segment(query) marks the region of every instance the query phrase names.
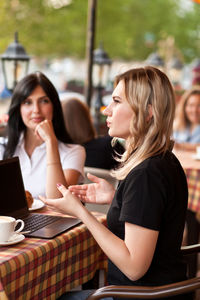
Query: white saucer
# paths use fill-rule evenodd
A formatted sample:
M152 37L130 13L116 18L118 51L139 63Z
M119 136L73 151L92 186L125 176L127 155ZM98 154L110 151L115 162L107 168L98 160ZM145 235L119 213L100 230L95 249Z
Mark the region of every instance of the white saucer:
M5 242L0 242L0 246L6 246L18 243L25 239L25 236L19 233L17 233L13 235L10 240L9 240Z
M34 199L34 201L32 205L29 209L29 211L37 210L43 207L44 207L45 204L40 200L38 199Z
M192 158L196 160L200 160L200 156L196 154L195 154L191 156L193 157Z

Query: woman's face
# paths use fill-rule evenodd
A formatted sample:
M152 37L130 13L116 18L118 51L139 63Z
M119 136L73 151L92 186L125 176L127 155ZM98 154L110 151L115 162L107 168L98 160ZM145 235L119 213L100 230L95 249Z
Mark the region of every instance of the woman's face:
M186 116L189 121L191 124L192 125L196 125L200 124L200 95L198 94L193 94L195 95L191 95L187 101L185 108L185 110Z
M28 97L21 103L20 110L21 116L24 123L27 128L27 129L34 130L38 124L46 119L48 120L52 120L53 116L53 104L44 91L41 86L38 85Z
M130 122L133 116L133 111L130 106L126 99L125 95L125 91L124 82L120 81L114 90L112 95L112 99L111 103L107 106L103 113L107 116L107 126L109 127L109 131L108 132L110 136L115 137L126 139L129 137L130 133Z

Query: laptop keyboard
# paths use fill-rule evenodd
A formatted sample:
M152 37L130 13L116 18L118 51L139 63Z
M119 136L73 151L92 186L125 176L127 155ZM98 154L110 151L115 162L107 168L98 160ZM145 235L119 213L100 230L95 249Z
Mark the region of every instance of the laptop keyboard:
M23 219L24 223L25 221L25 226L23 230L24 231L28 231L33 232L44 227L45 226L54 222L57 221L63 217L61 217L48 215L38 214L32 214Z

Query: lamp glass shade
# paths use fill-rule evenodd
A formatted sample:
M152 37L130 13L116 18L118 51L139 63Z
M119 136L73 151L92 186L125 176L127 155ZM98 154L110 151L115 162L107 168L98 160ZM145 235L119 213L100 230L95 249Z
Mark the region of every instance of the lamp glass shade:
M22 79L27 73L28 71L28 67L30 58L27 54L24 48L18 41L18 34L16 31L14 37L14 42L13 42L8 46L6 50L1 56L3 73L5 81L6 87L6 88L12 92L14 89L18 81Z
M96 64L94 64L93 67L93 83L94 87L106 87L108 82L110 71L110 65Z
M108 83L109 75L110 71L110 67L112 62L107 53L104 51L102 43L101 43L99 47L100 48L95 49L93 53L93 83L94 87L100 87L105 88Z
M8 59L10 60L3 59L2 62L2 66L5 79L5 83L8 90L13 91L18 81L19 81L27 74L29 61L25 60L24 61L20 60L16 60Z

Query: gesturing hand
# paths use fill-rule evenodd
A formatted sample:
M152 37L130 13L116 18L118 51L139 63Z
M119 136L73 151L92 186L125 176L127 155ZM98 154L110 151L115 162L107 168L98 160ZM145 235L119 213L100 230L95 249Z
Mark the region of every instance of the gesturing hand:
M103 179L88 173L87 175L88 179L89 179L95 183L80 185L76 185L70 186L68 187L69 191L80 198L83 202L92 203L105 204L109 204L111 203L114 196L115 190L113 186L110 183Z
M62 185L61 184L57 184L57 187L63 196L62 198L54 199L47 199L44 197L43 196L39 196L39 197L45 204L53 209L63 213L78 217L79 217L79 213L83 206L80 200L76 196L72 195L70 191Z

